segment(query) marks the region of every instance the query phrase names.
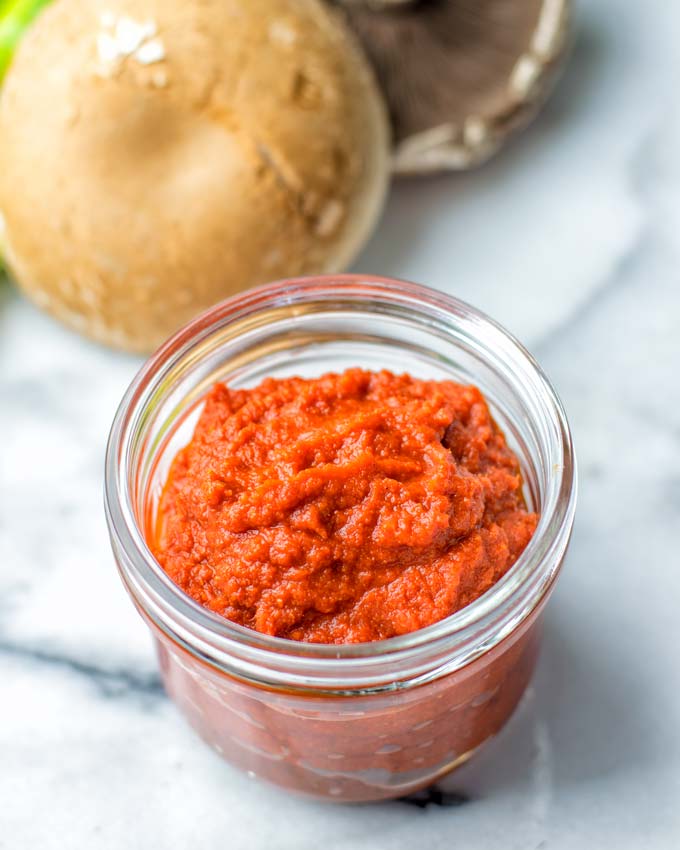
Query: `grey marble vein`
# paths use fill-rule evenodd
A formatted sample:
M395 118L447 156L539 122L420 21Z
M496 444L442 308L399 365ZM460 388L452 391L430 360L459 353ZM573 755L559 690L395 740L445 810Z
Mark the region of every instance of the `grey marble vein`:
M45 665L83 676L95 684L102 696L119 698L134 694L142 694L146 696L161 697L165 695L159 675L144 674L133 670L109 669L40 648L33 648L0 642L0 654L32 665Z

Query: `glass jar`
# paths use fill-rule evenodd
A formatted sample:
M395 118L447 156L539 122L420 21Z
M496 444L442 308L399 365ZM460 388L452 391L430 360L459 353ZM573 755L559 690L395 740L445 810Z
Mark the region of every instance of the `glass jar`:
M572 527L576 495L575 461L566 417L557 396L535 360L499 325L464 303L424 287L393 280L347 275L283 281L242 294L215 306L176 334L147 362L128 389L113 423L106 459L106 509L113 550L123 582L155 638L165 688L200 736L224 757L250 774L305 794L342 801L367 801L404 795L426 786L461 764L508 720L530 680L539 647L541 614L563 560ZM382 641L349 645L307 644L264 635L235 624L200 606L170 580L152 556L147 544L164 481L175 453L190 440L206 391L219 380L236 387L254 385L267 376L315 375L352 366L406 372L418 377L473 383L481 389L523 468L527 505L541 514L537 530L519 560L486 594L455 614L420 631Z

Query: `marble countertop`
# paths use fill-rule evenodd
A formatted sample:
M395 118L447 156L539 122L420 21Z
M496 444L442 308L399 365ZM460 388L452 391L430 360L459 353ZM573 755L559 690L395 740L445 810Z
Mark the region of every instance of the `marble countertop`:
M680 99L680 10L674 3L595 0L579 8L577 41L570 66L553 100L532 128L489 165L475 173L396 185L380 228L356 269L420 280L469 300L501 320L528 344L554 380L568 411L580 460L581 494L573 545L548 613L545 646L533 687L508 728L474 761L441 784L450 794L419 807L400 802L358 807L312 804L243 777L197 741L162 692L147 632L124 594L110 554L102 507L102 460L107 433L116 405L140 361L87 343L41 314L3 285L0 297L0 849L202 848L314 848L394 850L416 846L473 848L665 850L680 847Z

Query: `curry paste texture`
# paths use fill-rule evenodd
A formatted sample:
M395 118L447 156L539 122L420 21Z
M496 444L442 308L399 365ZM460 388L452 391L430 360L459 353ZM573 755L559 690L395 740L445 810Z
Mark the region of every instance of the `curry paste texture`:
M534 533L538 516L525 508L519 464L477 388L448 381L421 380L405 375L352 369L314 379L269 379L252 389L232 389L219 383L210 392L190 443L175 457L159 504L154 552L165 571L192 598L230 620L264 633L304 641L339 644L378 640L418 630L456 612L488 590L515 562Z

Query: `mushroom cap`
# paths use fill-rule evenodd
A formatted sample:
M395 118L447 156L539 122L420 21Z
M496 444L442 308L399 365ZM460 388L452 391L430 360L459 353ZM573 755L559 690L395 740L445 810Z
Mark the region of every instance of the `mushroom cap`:
M351 261L370 233L381 210L389 178L389 133L384 104L367 61L339 14L315 0L61 0L42 12L20 45L0 96L0 209L4 222L5 256L15 278L32 299L68 324L101 341L132 350L147 351L200 310L237 291L273 278L339 270Z
M340 0L348 21L361 40L382 85L391 114L394 139L393 171L398 174L414 174L473 167L492 156L512 132L525 126L549 93L569 42L570 0L424 0L408 3L397 0Z

